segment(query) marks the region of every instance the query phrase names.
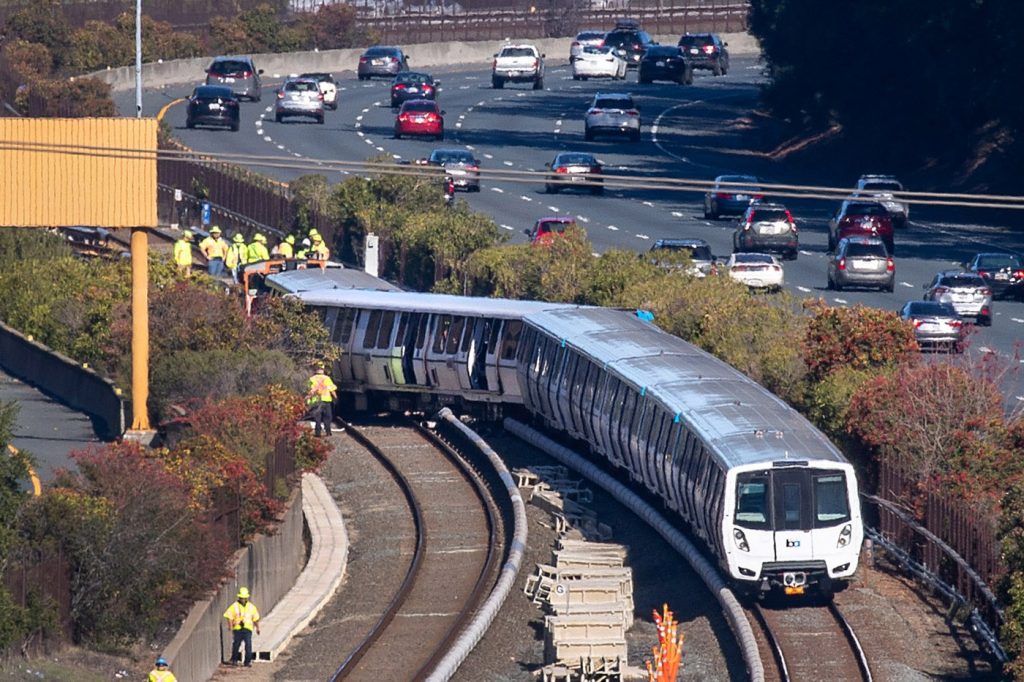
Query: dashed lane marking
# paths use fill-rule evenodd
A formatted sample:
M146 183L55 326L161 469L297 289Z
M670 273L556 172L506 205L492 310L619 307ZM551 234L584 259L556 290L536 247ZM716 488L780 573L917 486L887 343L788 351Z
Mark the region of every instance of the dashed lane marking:
M484 158L489 159L489 160L494 158L493 154L485 153L483 154Z
M357 131L357 135L361 137L364 137L365 135L365 133L361 131Z
M908 282L904 281L900 283L900 287L901 286L909 288L916 288L914 285Z
M1014 322L1024 324L1024 319L1013 317L1009 318Z
M472 151L476 149L471 145L465 145L465 147L466 149Z
M653 207L654 206L653 202L649 201L643 201L642 204L649 207Z
M283 150L285 149L284 145L278 144L277 147L279 150Z
M459 120L463 120L465 119L465 115L464 114L460 114L458 117Z
M462 122L456 122L455 125L456 128L461 128L462 126Z
M530 202L534 201L533 200L533 198L525 195L520 195L520 198L525 201Z
M561 212L559 208L555 206L549 205L546 207L551 211L555 213L559 213Z
M834 298L835 302L844 305L848 305L848 301L847 299L839 298Z
M496 187L493 187L492 186L491 191L498 193L504 193L504 190L500 188Z
M515 164L513 162L509 161L503 161L503 164L506 166L511 167Z
M590 222L590 219L586 217L580 215L576 215L577 219L581 222L585 223L585 224Z
M365 108L363 109L362 110L363 115L364 114L369 112L370 110L369 108Z
M672 217L681 218L685 215L681 212L677 211L672 211L671 213Z
M363 115L361 114L357 116L355 120L358 121L364 120L363 119Z
M803 293L810 293L812 290L810 288L801 286L797 286L796 288Z
M459 89L462 90L466 90L470 89L471 86L467 85L466 85L459 86Z
M507 230L512 231L515 229L513 227L506 224L501 224L500 227Z
M608 224L607 229L613 231L618 231L619 229L617 226L613 225L609 225Z
M377 146L375 147L376 151L383 152L385 151L383 147L381 146Z
M644 234L637 233L636 236L637 237L643 240L649 240L650 238L648 235Z
M269 136L265 136L264 135L263 140L267 142L272 142L272 138Z

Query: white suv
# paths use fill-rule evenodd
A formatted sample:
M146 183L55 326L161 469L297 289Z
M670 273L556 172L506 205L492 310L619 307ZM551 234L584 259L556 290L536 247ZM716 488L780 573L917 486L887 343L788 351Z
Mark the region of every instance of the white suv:
M585 116L585 139L589 141L599 134L622 135L628 136L631 141L636 142L640 140L641 132L641 121L639 108L634 102L630 94L622 93L597 93Z
M909 219L909 205L904 201L899 201L894 194L904 191L902 184L892 175L865 174L861 176L857 183L857 191L853 194L859 197L870 198L882 204L892 216L894 227L905 227Z

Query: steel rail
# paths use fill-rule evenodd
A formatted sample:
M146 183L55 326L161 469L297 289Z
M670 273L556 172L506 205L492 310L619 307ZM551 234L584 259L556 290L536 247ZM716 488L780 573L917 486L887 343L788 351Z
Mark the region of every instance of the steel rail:
M844 635L854 654L864 682L873 682L873 678L867 657L852 627L845 617L833 601L829 601L827 607L830 613L837 622L842 630Z
M370 631L334 672L330 678L331 682L344 679L351 673L358 662L380 638L386 628L392 621L412 589L424 557L426 540L424 530L424 518L418 501L408 480L371 440L347 423L340 419L335 419L345 428L347 433L381 463L401 489L412 514L416 533L415 551L403 581L382 615Z
M764 614L760 604L754 603L750 609L763 634L764 634L770 648L778 670L781 682L790 682L791 679L784 652L778 639L772 630Z

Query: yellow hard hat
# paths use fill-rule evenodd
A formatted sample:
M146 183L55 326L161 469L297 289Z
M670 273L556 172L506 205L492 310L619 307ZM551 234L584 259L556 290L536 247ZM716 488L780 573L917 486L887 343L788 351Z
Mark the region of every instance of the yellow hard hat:
M187 240L193 238L193 234L190 230L185 230L183 233L183 238Z
M218 227L220 226L215 225L213 226L212 226L210 230L210 234L220 234L222 229Z
M243 235L240 233L236 233L233 238L233 242L238 243L244 243L245 240Z
M312 239L313 243L317 243L322 242L322 237L318 234L312 236Z
M295 238L293 235L289 234L290 235L287 235L284 241L289 244L294 244L295 242Z
M261 233L256 233L254 237L254 241L265 243L266 243L267 240L265 236Z
M238 589L237 598L242 599L249 599L250 595L248 588L243 586Z
M319 236L319 234L320 234L316 228L314 228L309 231L309 235L310 237Z

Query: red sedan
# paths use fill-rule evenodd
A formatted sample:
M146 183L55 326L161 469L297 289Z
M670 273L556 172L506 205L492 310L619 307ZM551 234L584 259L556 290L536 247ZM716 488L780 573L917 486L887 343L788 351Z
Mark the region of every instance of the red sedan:
M396 118L394 134L395 139L401 139L403 135L410 135L431 136L439 140L443 139L444 133L444 113L435 101L419 99L404 102Z

